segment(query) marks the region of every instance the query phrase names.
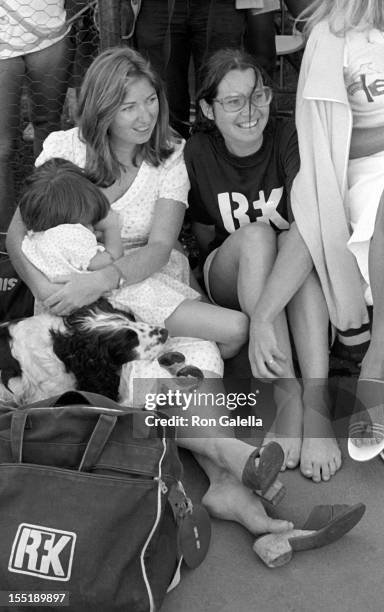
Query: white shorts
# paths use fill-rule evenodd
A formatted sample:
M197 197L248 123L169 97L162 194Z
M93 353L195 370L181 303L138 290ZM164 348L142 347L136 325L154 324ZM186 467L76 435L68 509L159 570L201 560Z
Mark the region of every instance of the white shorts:
M219 247L217 247L217 248L210 252L205 261L203 268L203 275L206 292L210 300L213 304L218 305L212 297L209 285L209 274L211 265L214 258L217 252Z

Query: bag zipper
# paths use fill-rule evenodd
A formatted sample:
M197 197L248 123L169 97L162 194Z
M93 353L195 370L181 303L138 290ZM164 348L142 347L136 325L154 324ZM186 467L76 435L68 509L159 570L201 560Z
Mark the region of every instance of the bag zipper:
M150 475L146 478L139 478L131 477L123 478L118 476L101 474L96 474L92 472L84 472L74 469L54 466L28 463L2 463L0 466L0 470L11 467L24 469L31 468L37 471L47 471L47 470L60 473L71 474L75 474L81 477L108 479L112 479L121 482L125 482L130 484L135 483L145 483L147 484L153 481L158 481L158 478Z

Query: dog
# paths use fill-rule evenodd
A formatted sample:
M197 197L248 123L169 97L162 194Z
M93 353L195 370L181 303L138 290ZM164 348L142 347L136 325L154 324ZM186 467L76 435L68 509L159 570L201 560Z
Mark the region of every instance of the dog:
M203 377L202 372L196 367L185 365L185 358L180 352L164 351L168 336L167 329L136 321L131 313L114 308L106 299L102 298L93 304L83 307L66 317L59 317L46 313L0 325L0 403L22 406L75 388L105 395L123 404L128 400L128 387L132 387L129 366L135 361L140 361L148 378L167 378L178 377L179 382L186 381L192 389Z

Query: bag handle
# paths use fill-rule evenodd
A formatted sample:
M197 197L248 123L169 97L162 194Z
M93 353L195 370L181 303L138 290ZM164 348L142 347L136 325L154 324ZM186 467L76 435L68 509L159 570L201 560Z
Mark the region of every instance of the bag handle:
M25 410L31 408L39 408L67 406L79 404L82 404L86 406L97 406L103 408L113 409L121 411L122 407L114 401L103 395L79 390L73 389L59 395L50 397L27 405L22 408Z
M103 395L74 389L39 403L40 406L52 406L56 407L61 406L65 406L73 404L83 404L91 406L96 406L105 408L109 408L121 410L121 406L107 397Z
M116 416L101 414L89 440L81 461L78 471L84 472L89 471L97 462L105 446L108 441L117 421L117 417Z
M24 433L25 428L28 415L25 410L18 410L12 416L10 437L11 439L11 453L14 461L22 464L22 453Z
M78 471L89 471L97 462L116 424L117 420L117 416L101 414L91 435L81 461ZM28 416L28 412L24 410L18 410L13 414L11 424L11 451L13 460L18 463L22 463L22 457L24 434L26 424Z

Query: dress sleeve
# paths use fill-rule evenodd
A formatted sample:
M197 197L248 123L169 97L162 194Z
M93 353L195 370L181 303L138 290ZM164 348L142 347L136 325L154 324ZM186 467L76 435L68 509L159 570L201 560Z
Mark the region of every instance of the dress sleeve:
M174 152L164 164L160 171L161 174L159 188L159 198L170 199L181 202L188 208L188 194L190 185L186 168L183 155L183 150L185 142L184 141L178 145L177 144Z

